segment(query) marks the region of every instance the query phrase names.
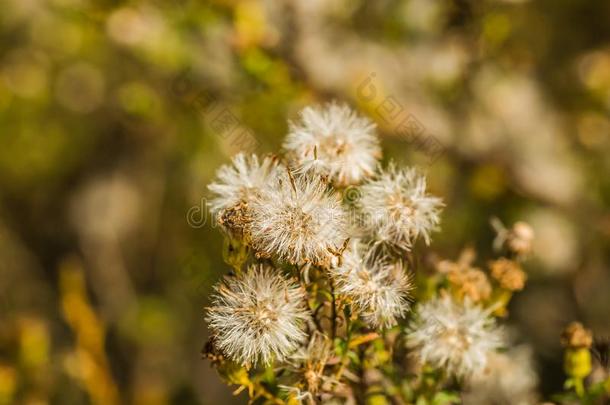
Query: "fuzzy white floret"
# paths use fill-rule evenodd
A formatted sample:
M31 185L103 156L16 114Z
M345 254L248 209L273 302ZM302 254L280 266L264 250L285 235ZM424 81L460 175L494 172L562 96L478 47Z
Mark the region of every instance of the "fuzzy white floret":
M397 247L404 250L410 250L414 242L420 235L426 243L430 244L430 234L437 229L440 222L440 212L443 205L440 199L426 194L426 179L414 169L398 169L391 163L389 168L374 179L363 185L360 190L362 194L357 204L364 215L364 222L366 230L373 234L378 242Z
M212 305L207 310L207 320L213 333L213 337L216 347L233 360L244 365L250 365L258 363L268 364L274 359L281 361L295 351L307 338L304 328L311 315L306 304L306 294L303 288L294 280L284 277L276 270L262 266L251 266L246 273L235 277L227 277L214 288L216 292L212 298Z
M485 371L470 382L463 396L463 400L465 404L480 405L494 404L503 405L532 405L538 403L536 393L538 378L534 367L531 348L527 346L517 346L504 353L493 353L490 357Z
M335 185L343 186L357 184L374 173L381 151L378 138L375 131L375 125L367 118L360 116L346 105L334 103L330 103L325 105L316 107L307 107L301 111L299 121L290 123L290 131L284 143L284 148L296 167L302 173L310 171L329 178Z
M494 318L490 316L490 311L473 304L468 298L462 302L457 302L447 295L442 296L420 304L416 307L414 320L410 323L407 339L407 346L415 351L421 363L430 365L436 368L444 370L448 374L462 378L479 374L485 370L491 354L504 345L504 333L496 326Z
M328 263L347 238L347 216L341 204L339 195L329 190L326 184L316 177L302 176L293 177L285 175L279 176L252 201L252 214L251 233L254 248L268 256L273 256L293 264L314 263Z
M337 285L337 292L349 298L353 306L368 325L374 328L383 327L392 327L397 323L397 319L404 316L409 309L409 292L412 288L409 277L402 263L375 256L369 256L365 247L358 241L354 239L349 249L343 254L342 263L331 270L331 274Z
M232 160L231 165L224 165L219 168L216 174L216 181L207 187L214 195L209 202L210 208L215 215L224 209L230 208L243 201L247 203L260 189L264 187L268 180L274 176L278 170L283 170L282 168L273 157L265 157L262 161L255 155L246 155L240 152Z

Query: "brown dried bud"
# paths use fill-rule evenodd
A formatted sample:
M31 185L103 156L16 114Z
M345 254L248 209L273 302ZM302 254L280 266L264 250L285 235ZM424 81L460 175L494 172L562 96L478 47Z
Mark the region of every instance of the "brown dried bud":
M448 260L443 260L437 263L436 266L438 272L444 274L448 274L452 272L466 271L471 268L473 263L476 258L476 253L474 249L469 247L462 250L459 257L455 262Z
M579 322L572 322L564 331L561 336L561 342L564 347L576 349L577 348L590 348L592 344L593 340L591 331L587 329Z
M453 286L458 295L462 297L467 296L474 302L479 302L488 299L491 294L491 286L484 272L476 268L470 268L468 269L452 271L447 276L449 281Z
M212 364L217 365L222 364L225 360L224 355L219 351L217 349L214 343L213 338L212 338L206 342L201 352L203 358L210 360Z
M518 291L523 289L527 278L526 274L517 262L505 258L501 258L490 262L489 266L490 268L492 277L497 280L502 288L511 291Z
M235 238L240 239L249 244L250 234L249 228L251 220L247 202L242 201L235 205L223 210L218 218L218 222L229 234Z

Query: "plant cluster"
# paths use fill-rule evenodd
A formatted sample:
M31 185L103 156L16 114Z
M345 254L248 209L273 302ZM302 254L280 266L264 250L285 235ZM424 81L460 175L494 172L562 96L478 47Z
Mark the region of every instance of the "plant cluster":
M284 404L303 403L439 404L460 403L484 404L497 403L526 404L535 401L536 376L528 347L514 345L501 321L507 314L507 306L513 294L523 288L528 277L521 264L530 251L534 235L531 226L520 221L507 229L497 218L491 221L498 234L494 244L499 256L478 268L474 249L465 249L457 260L429 260L423 266L420 260L435 231L439 230L442 201L428 192L425 178L417 169L400 167L391 162L382 168L380 144L373 123L344 105L335 103L303 109L297 122L292 122L281 155L264 157L237 155L230 164L219 168L215 182L208 187L214 195L209 205L225 236L224 260L233 268L216 287L205 315L212 334L204 352L226 382L240 386L235 392L247 390L252 402ZM572 382L577 394L583 396L582 377L587 370L581 370ZM569 361L578 362L582 354L574 352Z

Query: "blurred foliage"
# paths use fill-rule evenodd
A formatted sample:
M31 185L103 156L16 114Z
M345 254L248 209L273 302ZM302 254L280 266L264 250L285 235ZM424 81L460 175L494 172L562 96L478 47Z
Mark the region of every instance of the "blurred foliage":
M221 242L205 217L205 187L218 167L240 149L264 153L279 148L287 123L303 105L333 98L343 99L365 110L380 126L387 156L426 167L434 193L445 197L447 209L432 248L443 257L455 258L465 245L474 244L484 259L490 257L491 215L510 223L522 218L533 224L537 235L529 287L514 299L510 309L519 337L536 347L543 394L560 390L562 381L559 332L571 319L579 319L599 335L610 334L610 48L610 3L602 1L546 0L402 0L202 1L186 0L162 1L8 0L1 4L0 21L0 403L91 403L184 404L227 403L230 394L198 354L207 334L201 315L211 285L226 269L219 254ZM397 136L396 124L388 123L375 106L391 95L443 146L444 154L432 162L415 144ZM377 91L374 103L359 96L358 85L373 72Z

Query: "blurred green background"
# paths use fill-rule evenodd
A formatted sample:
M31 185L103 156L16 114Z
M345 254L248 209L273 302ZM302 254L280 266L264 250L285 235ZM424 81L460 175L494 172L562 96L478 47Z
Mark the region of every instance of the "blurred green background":
M529 284L512 302L510 320L518 340L534 346L543 395L562 388L560 332L569 320L580 319L599 336L610 335L610 2L590 0L419 0L171 1L3 0L0 11L0 404L194 404L245 403L244 395L234 398L200 354L207 333L202 314L212 285L226 269L221 256L222 238L205 213L206 187L218 167L239 151L276 152L291 120L304 105L335 99L348 102L378 122L386 158L417 165L427 172L431 190L446 199L442 232L436 234L431 248L441 257L454 259L465 246L475 245L482 265L492 256L490 217L497 216L508 224L521 219L533 225L537 236L532 259L528 262ZM406 118L418 137L400 133Z

